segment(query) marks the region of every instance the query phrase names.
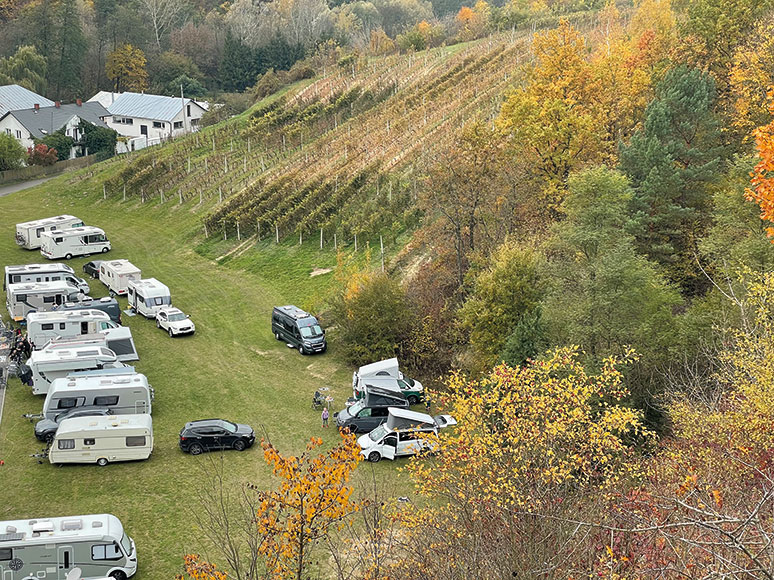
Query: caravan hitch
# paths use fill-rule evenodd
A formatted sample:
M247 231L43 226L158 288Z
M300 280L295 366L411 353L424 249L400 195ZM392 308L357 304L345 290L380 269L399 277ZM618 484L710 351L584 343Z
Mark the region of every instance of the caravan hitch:
M37 414L30 413L26 413L28 414L23 414L22 417L30 420L30 422L31 422L36 419L42 419L43 417L43 413L35 413Z

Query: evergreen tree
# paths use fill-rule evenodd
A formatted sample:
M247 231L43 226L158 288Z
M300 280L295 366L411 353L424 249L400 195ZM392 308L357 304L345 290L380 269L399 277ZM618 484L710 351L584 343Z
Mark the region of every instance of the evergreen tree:
M56 99L69 98L80 96L82 67L88 43L82 29L79 11L76 0L59 0L54 13L54 27L48 61L49 65L48 69L49 73L48 86L52 96Z
M258 73L254 59L253 51L247 46L243 44L232 35L228 33L225 39L222 59L220 68L221 78L221 85L223 90L228 91L241 92L248 86L252 85Z

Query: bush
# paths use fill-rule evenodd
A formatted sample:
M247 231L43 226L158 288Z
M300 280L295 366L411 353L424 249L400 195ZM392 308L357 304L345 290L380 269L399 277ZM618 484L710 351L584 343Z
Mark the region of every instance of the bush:
M74 144L74 140L66 135L62 132L58 131L39 141L48 147L56 150L58 155L58 160L65 160L69 159L71 150Z
M12 136L5 134L0 134L0 171L16 169L23 167L26 155L24 147L15 140Z
M103 160L111 157L115 154L115 150L118 136L117 132L108 128L98 127L89 123L82 122L80 128L84 135L83 142L85 146L90 154L96 154L98 160Z
M58 153L56 149L49 147L43 143L38 143L33 147L27 149L27 165L49 166L55 164L58 160Z
M209 110L205 112L201 119L200 124L204 127L213 125L243 112L249 108L252 103L252 98L250 94L246 93L223 93L217 100L222 102L217 104L211 101Z

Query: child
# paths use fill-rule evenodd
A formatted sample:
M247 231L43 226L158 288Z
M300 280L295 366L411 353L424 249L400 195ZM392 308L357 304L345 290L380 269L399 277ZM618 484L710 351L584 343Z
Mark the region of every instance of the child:
M323 428L328 427L329 412L327 407L324 407L322 411L322 416L321 414L322 420L322 426Z

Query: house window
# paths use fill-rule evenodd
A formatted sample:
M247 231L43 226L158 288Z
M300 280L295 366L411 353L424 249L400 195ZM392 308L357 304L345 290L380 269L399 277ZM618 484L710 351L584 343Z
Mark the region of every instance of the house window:
M198 126L199 124L199 120L198 118L194 118L190 120L191 125L194 126Z
M92 560L116 560L121 558L122 554L117 544L107 544L103 545L96 545L92 546Z
M163 129L164 127L164 123L162 122L154 121L153 123L153 127L159 129Z
M174 129L180 129L184 126L183 125L182 121L177 121L179 122L174 122Z
M6 128L6 134L10 136L11 134L12 136L12 132L10 128Z
M70 450L75 449L75 439L62 439L58 441L58 449L63 450Z
M141 447L146 445L146 436L130 436L126 438L126 447Z
M16 133L17 140L22 138L22 134L21 130L17 130Z
M191 107L189 103L187 106L187 116L190 117L191 115Z

